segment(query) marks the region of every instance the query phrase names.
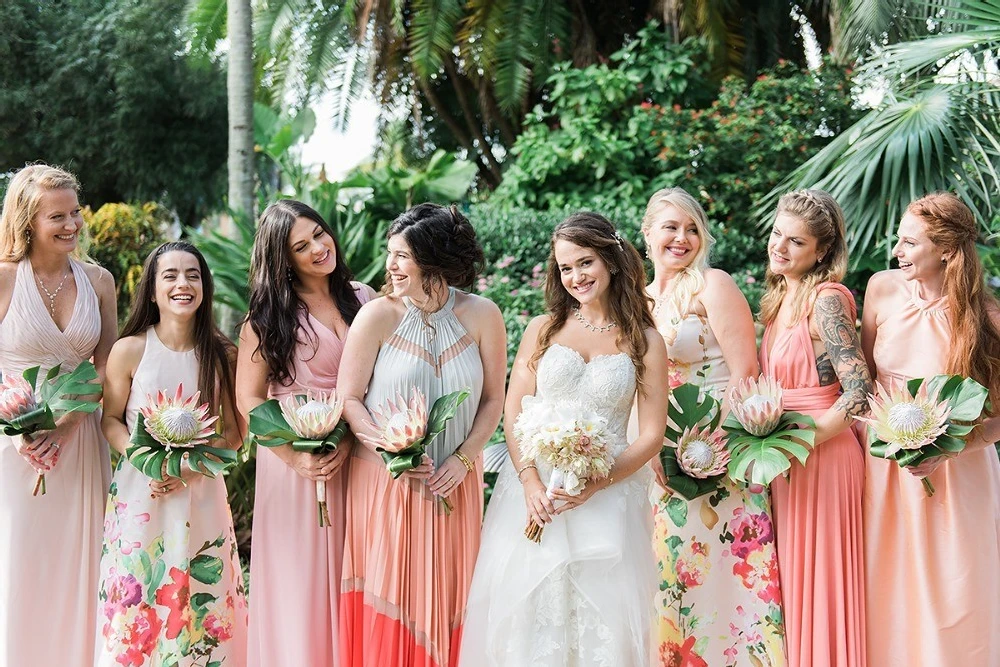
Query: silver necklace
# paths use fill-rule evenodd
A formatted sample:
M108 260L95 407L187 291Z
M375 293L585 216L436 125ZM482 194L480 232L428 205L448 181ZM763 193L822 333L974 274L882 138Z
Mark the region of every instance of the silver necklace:
M596 326L589 322L582 314L579 307L573 308L577 320L587 329L596 332L601 333L609 331L617 326L615 322L610 322L609 324L601 326Z
M45 286L39 275L35 275L37 281L40 287L48 299L48 308L52 317L55 318L55 300L63 287L66 279L71 272L67 269L54 292L50 292Z

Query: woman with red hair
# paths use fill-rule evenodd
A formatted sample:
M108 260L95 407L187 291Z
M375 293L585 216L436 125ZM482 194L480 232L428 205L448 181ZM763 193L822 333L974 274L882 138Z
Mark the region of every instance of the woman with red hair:
M1000 419L991 416L972 432L963 451L955 457L934 459L916 468L900 468L895 462L868 456L863 507L867 614L867 656L870 665L986 667L1000 665L1000 486L1000 463L993 445L1000 437ZM894 253L900 268L878 273L870 279L864 306L861 344L872 372L884 386L945 373L971 377L988 388L994 409L1000 404L1000 306L988 291L975 245L978 230L974 214L952 193L934 193L911 202L900 222ZM928 498L920 481L928 476L937 492Z

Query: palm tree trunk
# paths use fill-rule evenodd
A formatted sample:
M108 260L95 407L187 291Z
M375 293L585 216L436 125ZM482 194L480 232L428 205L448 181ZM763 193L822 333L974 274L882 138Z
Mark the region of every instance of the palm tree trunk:
M254 72L253 67L253 48L251 24L251 0L227 0L227 28L229 43L227 82L228 107L228 205L235 214L255 218L253 109ZM237 320L236 314L228 310L222 314L220 323L225 333L231 334ZM233 237L236 233L235 225L227 221L221 230L226 236Z

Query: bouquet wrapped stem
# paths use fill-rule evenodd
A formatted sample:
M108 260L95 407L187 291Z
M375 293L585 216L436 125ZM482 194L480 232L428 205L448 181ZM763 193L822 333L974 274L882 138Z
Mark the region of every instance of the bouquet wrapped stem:
M0 382L0 427L5 435L31 435L56 428L56 422L65 415L72 412L92 413L99 407L102 390L95 367L88 361L83 361L73 371L60 375L61 365L56 365L50 369L41 383L36 382L41 367L37 366L26 369L21 375L5 374ZM33 497L46 494L45 475L43 471L39 471L32 493ZM95 397L99 400L82 400L81 396Z
M456 415L458 406L470 396L471 392L467 389L443 395L436 400L428 413L426 398L421 390L413 387L408 401L399 393L395 402L390 400L371 413L374 421L368 424L380 435L385 445L377 450L386 464L387 469L394 479L420 465L430 444L445 430L447 423ZM447 516L453 511L453 506L447 498L441 496L440 501L443 510Z
M329 453L338 447L350 429L346 420L342 419L343 400L336 392L315 394L310 391L303 395L294 395L281 400L270 399L250 411L250 432L260 446L273 447L290 444L295 451L308 451L318 455ZM315 483L318 524L322 529L332 525L328 510L326 481L318 479Z

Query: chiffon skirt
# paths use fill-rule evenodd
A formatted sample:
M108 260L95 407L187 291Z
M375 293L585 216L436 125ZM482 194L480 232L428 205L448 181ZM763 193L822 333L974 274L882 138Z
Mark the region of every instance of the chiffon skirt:
M469 589L479 547L483 501L482 457L448 499L454 508L450 515L422 481L391 478L381 458L363 446L357 446L351 461L347 503L346 532L340 616L341 667L442 667L458 665L458 652Z
M522 490L509 460L504 465L485 521L483 544L470 595L468 616L461 651L463 666L608 667L641 667L649 664L654 597L658 579L651 543L652 510L648 501L649 476L646 468L612 487L597 492L581 506L554 519L545 528L538 545L524 537L527 515Z

